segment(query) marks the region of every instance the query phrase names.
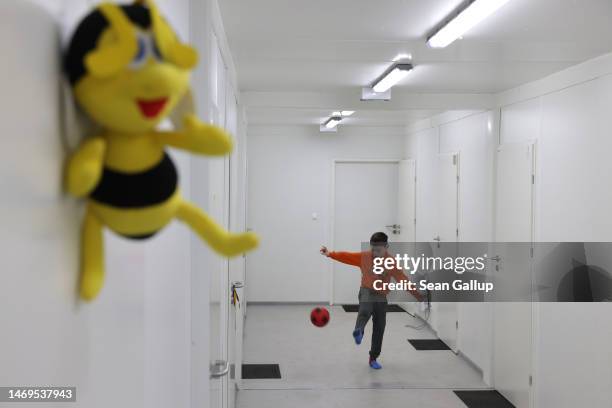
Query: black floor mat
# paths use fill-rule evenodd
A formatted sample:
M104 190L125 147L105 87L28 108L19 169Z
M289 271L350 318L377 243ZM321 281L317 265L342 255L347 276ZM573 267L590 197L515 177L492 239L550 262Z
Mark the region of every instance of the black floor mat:
M281 377L280 368L278 364L242 364L242 379L280 379Z
M515 408L513 404L511 403L497 391L493 390L483 390L479 391L453 391L464 403L469 408Z
M436 339L416 339L418 340L407 339L410 343L416 350L423 351L446 350L451 350L442 340Z
M387 307L386 311L389 312L402 312L406 313L406 311L399 306L394 304L388 304ZM360 305L342 305L342 309L343 308L345 312L358 312L359 306Z

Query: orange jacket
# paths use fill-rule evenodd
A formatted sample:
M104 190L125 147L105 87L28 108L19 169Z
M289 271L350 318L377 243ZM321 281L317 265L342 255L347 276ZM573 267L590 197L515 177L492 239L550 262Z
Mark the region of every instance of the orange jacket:
M361 287L373 290L382 294L388 294L389 290L374 290L374 283L377 279L385 283L389 283L392 277L396 282L409 281L409 279L402 271L395 269L386 270L383 274L377 274L373 272L373 260L372 253L368 251L366 252L330 252L329 257L339 262L350 265L359 267L361 270ZM411 294L420 300L422 296L416 291L410 291Z

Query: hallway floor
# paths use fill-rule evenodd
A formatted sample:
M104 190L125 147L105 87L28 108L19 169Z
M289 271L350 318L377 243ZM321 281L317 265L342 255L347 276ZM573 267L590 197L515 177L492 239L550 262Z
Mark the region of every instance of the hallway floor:
M432 339L436 337L429 329L417 330L405 327L406 324L417 325L421 324L406 313L388 313L383 353L379 359L384 368L379 371L371 370L367 363L371 331L369 322L362 346L355 346L351 334L357 313L347 313L339 306L330 307L331 321L327 327L320 329L310 324L309 315L312 306L300 305L257 305L249 307L245 330L244 363L280 364L282 379L271 380L243 380L238 396L238 408L282 407L349 407L354 408L383 406L387 408L414 406L424 408L466 408L454 394L452 390L469 389L486 389L480 373L467 362L450 351L416 351L406 339Z

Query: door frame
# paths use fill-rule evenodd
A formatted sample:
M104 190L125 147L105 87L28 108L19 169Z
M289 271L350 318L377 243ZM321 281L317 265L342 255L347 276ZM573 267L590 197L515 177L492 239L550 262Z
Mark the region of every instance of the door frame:
M535 249L535 243L539 241L539 229L537 223L537 212L539 209L539 190L540 186L539 182L540 172L538 166L538 141L534 139L516 142L502 143L500 134L500 139L495 149L495 181L493 201L494 216L493 229L493 242L497 242L496 236L497 230L497 219L498 215L497 206L499 184L497 178L499 170L499 166L498 155L501 149L507 146L529 146L531 150L531 168L532 172L531 195L531 226L530 230L532 251L534 251L530 262L530 266L533 271L536 254ZM539 366L535 357L538 355L539 333L539 312L540 302L535 302L532 298L531 305L531 345L530 366L529 405L530 408L536 407L538 390L537 382L539 378ZM493 343L491 350L491 364L489 376L490 376L489 382L495 387L495 363L495 348L496 334L494 325L495 313L495 307L492 307L490 312L493 323L491 329L491 339ZM532 272L532 288L534 286L534 277Z
M391 164L395 163L399 166L400 162L405 159L333 159L331 165L330 203L329 230L329 245L333 248L335 244L335 210L336 206L335 199L336 173L336 168L338 164L348 164L352 163L361 164L367 164L376 163ZM328 262L329 280L329 304L334 306L334 287L333 262Z
M454 243L458 246L461 241L462 231L462 217L461 182L462 178L461 167L461 151L453 150L452 151L438 152L435 159L439 160L442 156L453 157L453 163L456 169L456 177L455 182L456 186L455 205L455 229L454 240L441 241L439 242ZM449 340L449 347L453 353L457 354L460 352L459 343L459 329L460 325L459 318L459 306L457 302L438 304L434 300L430 313L435 316L433 324L430 323L430 328L435 332L438 337L442 338L441 333L442 331L438 316L441 315L440 309L445 307L452 308L451 312L455 321L454 329L450 329L454 334L451 343ZM438 238L442 237L439 221L437 219L436 227ZM440 182L440 173L436 173L436 178L438 183ZM436 184L436 188L440 191L438 184Z
M400 159L399 162L400 169L403 162L410 162L413 167L414 173L414 187L412 192L414 197L414 213L413 228L414 232L411 238L413 242L417 242L416 235L417 237L417 227L416 222L418 214L417 213L417 198L418 190L417 186L418 180L418 175L417 160L412 158ZM399 194L399 189L398 192Z
M456 183L457 187L456 200L456 228L455 241L446 241L449 242L455 242L459 243L462 233L462 207L461 192L462 194L461 185L462 176L461 171L461 151L450 151L448 152L438 152L437 155L438 160L442 156L454 156L455 164L457 170L456 175L457 173ZM437 225L438 231L439 229L439 225Z

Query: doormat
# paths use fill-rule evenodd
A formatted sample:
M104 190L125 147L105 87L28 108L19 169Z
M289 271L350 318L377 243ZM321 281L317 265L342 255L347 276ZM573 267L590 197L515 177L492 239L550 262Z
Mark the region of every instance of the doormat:
M463 402L468 408L515 408L515 406L511 403L502 395L498 391L492 390L483 390L479 391L453 391Z
M242 379L280 379L281 377L280 369L279 364L242 364Z
M406 313L406 311L399 306L394 304L388 304L386 310L388 312L402 312ZM359 306L360 305L342 305L342 309L343 308L345 312L349 312L353 313L354 312L358 312Z
M418 339L414 340L409 338L408 341L416 350L421 351L449 350L451 349L441 340L439 339Z

